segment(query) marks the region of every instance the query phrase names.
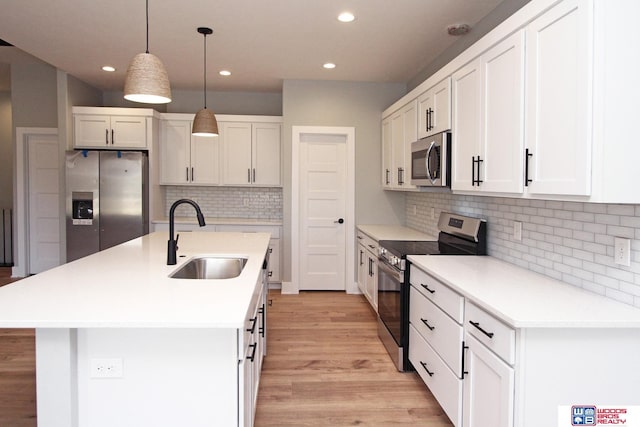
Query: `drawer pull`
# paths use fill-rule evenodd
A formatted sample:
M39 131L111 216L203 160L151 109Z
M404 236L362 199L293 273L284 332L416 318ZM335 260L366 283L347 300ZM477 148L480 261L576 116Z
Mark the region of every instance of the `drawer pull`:
M461 359L462 374L461 379L464 379L465 374L469 374L469 372L465 370L465 355L466 351L469 347L465 345L465 343L463 340L462 345L462 361Z
M254 361L257 347L257 343L252 343L254 344L249 345L249 347L252 347L252 351L251 355L247 357L248 360L252 362Z
M432 377L434 374L434 372L429 371L425 362L421 361L420 362L420 363L429 376Z
M427 320L422 318L420 320L422 321L427 328L430 328L428 329L432 331L436 328L434 326L430 326Z
M252 334L255 332L255 328L257 323L257 317L255 317L249 320L253 323L252 324L251 328L246 329L246 331L251 333Z
M495 335L494 334L493 332L489 332L485 331L482 327L481 328L479 322L477 322L469 321L469 323L479 330L485 335L489 338L491 338Z
M428 287L428 285L422 284L421 285L422 287L432 294L435 293L435 289L433 289L433 290Z

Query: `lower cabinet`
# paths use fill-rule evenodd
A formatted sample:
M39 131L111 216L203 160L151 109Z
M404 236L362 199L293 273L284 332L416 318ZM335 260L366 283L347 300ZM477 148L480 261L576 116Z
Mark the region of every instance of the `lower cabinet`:
M375 311L377 312L378 306L377 295L378 297L378 242L362 232L357 231L358 249L357 269L358 275L358 286L360 290L365 296Z
M238 334L244 337L238 368L239 378L238 382L239 388L238 392L239 406L239 426L250 427L254 425L255 414L263 359L266 353L266 306L267 283L263 282L258 300L245 321L245 329Z

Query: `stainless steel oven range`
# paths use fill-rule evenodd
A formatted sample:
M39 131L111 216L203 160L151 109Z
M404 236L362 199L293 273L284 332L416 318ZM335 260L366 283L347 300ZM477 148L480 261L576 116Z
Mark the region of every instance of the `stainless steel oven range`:
M379 242L378 285L378 334L400 372L414 370L408 359L409 309L409 287L410 263L405 259L409 255L486 255L486 221L481 219L443 212L439 217L438 226L440 232L437 241L400 241L384 240Z

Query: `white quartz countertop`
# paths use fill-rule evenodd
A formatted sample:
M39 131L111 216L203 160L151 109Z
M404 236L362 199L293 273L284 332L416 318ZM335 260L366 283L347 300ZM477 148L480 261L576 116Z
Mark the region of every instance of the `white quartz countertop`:
M372 238L377 241L386 240L400 240L409 241L413 240L420 241L437 241L437 237L403 226L391 225L366 224L356 226L358 229Z
M255 225L278 226L282 226L282 221L278 220L250 218L232 218L210 217L205 217L205 221L207 225ZM192 216L188 217L175 217L175 224L198 224L197 218ZM169 224L169 218L161 218L150 221L155 224Z
M256 285L261 279L262 264L269 244L270 233L238 233L202 232L182 233L179 238L178 265L166 266L168 233L156 232L13 283L0 288L0 328L91 328L95 327L176 328L242 328L252 299L259 289ZM249 258L241 274L236 278L220 280L171 279L167 276L195 255L243 256Z
M443 282L475 304L515 328L601 327L606 328L640 328L640 309L601 296L519 267L488 256L408 256L409 260L421 269Z

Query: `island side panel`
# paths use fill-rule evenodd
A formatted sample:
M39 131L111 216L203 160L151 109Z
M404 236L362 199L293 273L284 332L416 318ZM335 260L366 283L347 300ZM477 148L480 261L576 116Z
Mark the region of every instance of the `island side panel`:
M193 427L209 427L213 425L236 426L238 421L238 379L237 329L134 329L96 328L78 330L78 389L79 427L141 426L146 425L157 427L183 425ZM96 372L91 365L94 360L122 360L122 376L118 378L95 378Z
M640 405L640 371L638 367L638 355L640 355L640 330L631 328L524 328L521 332L516 374L516 417L514 425L520 427L556 426L558 422L558 406L585 405L614 405L625 406ZM566 414L566 425L570 424L570 409Z
M77 386L77 333L76 329L36 328L36 382L38 427L78 427Z

